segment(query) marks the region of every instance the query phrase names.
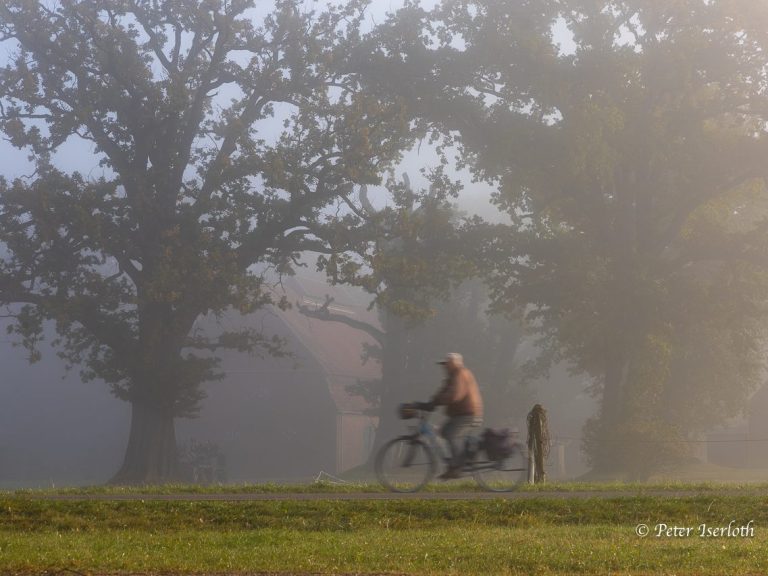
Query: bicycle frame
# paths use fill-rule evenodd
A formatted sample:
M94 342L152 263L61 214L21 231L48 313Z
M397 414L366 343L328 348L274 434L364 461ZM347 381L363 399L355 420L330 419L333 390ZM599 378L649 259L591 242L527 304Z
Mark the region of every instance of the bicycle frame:
M412 435L412 439L425 441L426 445L439 457L443 464L447 466L451 459L451 455L445 449L436 430L434 425L429 421L430 413L424 410L419 410L419 420ZM495 461L487 459L481 459L476 456L470 461L466 461L462 467L460 472L467 473L471 473L484 470L494 469L497 465ZM515 450L522 450L522 446L519 442L515 442Z
M415 427L416 429L412 435L414 439L426 440L426 443L444 463L448 462L450 458L447 454L442 444L433 424L429 423L429 412L420 410L419 422Z

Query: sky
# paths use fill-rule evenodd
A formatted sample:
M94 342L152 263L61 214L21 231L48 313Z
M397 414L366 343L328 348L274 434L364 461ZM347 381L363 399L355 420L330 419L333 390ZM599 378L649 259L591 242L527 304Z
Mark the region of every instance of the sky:
M99 158L92 143L73 137L63 144L52 157L55 165L66 172L78 171L88 178L97 178L110 175L104 167L99 166ZM499 217L498 211L489 202L491 191L489 186L476 183L472 185L469 173L453 170L449 172L453 178L462 180L466 187L458 202L460 209L468 213L478 213L493 220ZM421 142L405 155L402 164L395 169L398 179L403 172L407 172L415 188L426 187L427 181L421 175L420 170L439 166L439 160L434 148L426 142ZM22 177L30 177L34 171L33 164L28 160L29 151L16 149L4 137L0 141L0 175L10 181ZM372 25L383 21L388 13L399 9L403 4L402 0L383 1L377 0L367 10L368 22ZM11 42L0 43L0 64L7 62L14 49ZM385 194L382 188L370 187L369 195L375 204L385 203ZM271 125L264 126L266 140L279 134L280 122L276 120ZM325 0L314 2L308 0L304 3L308 7L329 4ZM437 4L437 0L422 0L422 5L427 9Z

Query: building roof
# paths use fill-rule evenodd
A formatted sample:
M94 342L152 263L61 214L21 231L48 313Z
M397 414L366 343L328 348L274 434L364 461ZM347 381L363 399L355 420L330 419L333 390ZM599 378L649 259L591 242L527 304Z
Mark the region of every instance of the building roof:
M292 307L280 315L286 324L303 346L307 348L322 367L328 379L330 394L340 412L365 412L370 406L362 397L349 392L348 387L362 381L380 379L381 370L379 362L373 359L363 362L364 345L375 345L375 341L368 333L340 322L311 318L299 312L297 304L312 307L321 307L329 296L334 302L328 306L330 312L379 327L377 314L366 306L370 299L362 290L339 286L331 286L308 273L284 279L283 286Z

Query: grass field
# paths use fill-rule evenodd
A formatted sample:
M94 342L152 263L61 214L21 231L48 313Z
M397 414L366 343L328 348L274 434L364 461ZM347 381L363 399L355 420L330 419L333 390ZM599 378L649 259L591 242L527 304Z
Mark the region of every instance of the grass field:
M81 573L86 574L208 574L213 573L438 574L768 574L768 496L764 486L674 485L653 486L654 491L696 490L697 495L683 498L643 494L639 486L583 485L579 489L593 491L586 497L537 498L521 500L332 500L333 492L346 489L324 486L332 499L313 501L74 501L47 500L52 493L20 492L0 494L0 573L29 574ZM670 533L657 536L659 523L692 530L680 538ZM731 524L731 532L699 537L700 525L714 529ZM626 490L621 497L603 498L601 492ZM651 532L643 538L635 532L642 523ZM187 487L169 487L165 493L187 492ZM734 534L740 526L751 526L751 533ZM249 487L253 491L274 489L270 487ZM318 488L294 487L297 492ZM550 487L563 492L567 486ZM95 488L91 493L110 493Z
M326 494L341 493L384 493L388 490L376 481L357 482L311 482L300 484L263 483L259 484L213 484L209 485L171 484L152 486L123 486L101 485L97 486L39 489L0 490L0 497L25 496L32 498L60 495L85 496L124 495L149 493L158 495L175 494L203 495L208 494L265 494L276 493L291 494L322 493ZM634 493L687 491L729 493L737 492L768 493L768 483L748 482L689 481L666 480L653 482L589 482L569 481L532 485L522 484L516 490L520 492L562 493L567 492L630 492ZM481 492L485 491L473 480L462 479L446 482L432 482L422 489L422 493L465 492Z

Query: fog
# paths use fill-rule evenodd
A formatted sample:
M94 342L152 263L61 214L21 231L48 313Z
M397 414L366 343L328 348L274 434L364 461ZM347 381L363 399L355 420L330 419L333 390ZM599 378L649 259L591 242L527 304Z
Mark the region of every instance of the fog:
M615 9L512 8L504 3L457 3L452 11L430 13L440 3L422 2L423 13L399 11L404 3L371 3L355 31L352 17L316 21L300 1L293 12L276 13L265 4L232 18L265 26L238 28L230 53L209 76L187 73L183 58L207 66L218 52L196 49L197 35L166 13L162 49L146 30L137 36L147 74L135 74L131 38L121 33L141 16L86 13L112 31L97 42L82 30L47 32L58 20L50 16L27 37L19 31L36 8L13 6L0 11L0 178L0 335L0 489L179 480L201 483L372 479L371 456L385 440L408 429L395 415L398 403L431 399L446 377L437 360L460 351L486 399L484 426L513 429L525 441L528 412L538 403L546 409L552 446L546 472L551 480L760 480L768 471L768 393L765 388L767 176L768 124L762 37L751 28L748 7L706 30L712 2L683 15L673 7ZM214 2L198 23L221 36L227 13L217 13ZM40 40L61 40L61 62ZM47 66L73 70L72 78L46 73ZM417 17L435 28L413 33ZM166 419L142 432L135 422ZM123 66L93 71L113 57ZM184 121L195 123L186 149ZM319 14L336 4L319 2L312 8ZM66 37L83 33L83 48ZM15 59L24 44L26 65Z

